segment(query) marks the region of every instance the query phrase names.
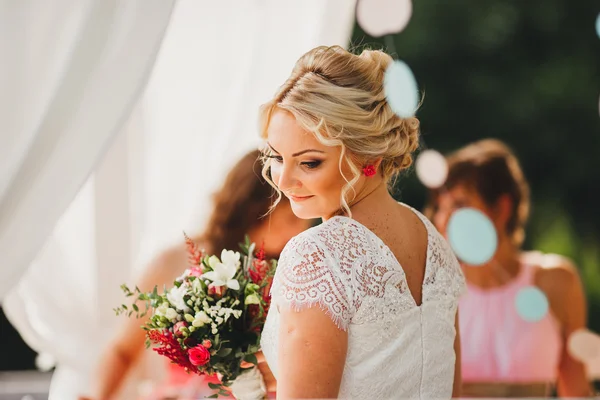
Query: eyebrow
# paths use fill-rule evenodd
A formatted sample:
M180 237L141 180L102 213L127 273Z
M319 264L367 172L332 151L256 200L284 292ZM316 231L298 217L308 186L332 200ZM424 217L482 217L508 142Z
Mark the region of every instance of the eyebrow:
M312 149L306 149L299 152L292 154L292 157L297 157L306 153L311 152L315 152L324 154L325 152L320 150ZM275 153L280 154L277 150L272 147L271 144L268 144L268 145Z

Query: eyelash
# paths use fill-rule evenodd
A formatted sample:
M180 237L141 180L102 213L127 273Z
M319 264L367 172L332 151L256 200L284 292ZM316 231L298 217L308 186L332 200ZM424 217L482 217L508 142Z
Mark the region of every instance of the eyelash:
M304 162L300 164L306 166L309 170L315 169L320 166L321 162L322 161L311 161L307 162Z
M300 164L306 167L306 168L310 170L315 169L321 165L322 161L317 160L315 161L309 161L303 162ZM279 163L283 163L283 159L281 156L275 155L267 155L267 158L273 159L275 161Z

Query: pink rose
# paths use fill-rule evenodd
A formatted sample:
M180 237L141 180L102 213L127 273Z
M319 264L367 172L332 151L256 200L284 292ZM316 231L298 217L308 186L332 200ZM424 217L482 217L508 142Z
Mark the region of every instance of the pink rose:
M195 347L188 350L188 354L189 360L194 366L200 366L204 365L208 363L210 359L210 354L206 347L200 345Z
M202 269L199 267L191 267L189 271L188 276L199 277L203 274Z
M173 332L175 335L180 337L183 336L181 329L188 326L188 324L184 321L180 321L176 323L173 328Z
M208 349L212 347L212 344L210 340L207 339L202 342L202 346L203 346Z

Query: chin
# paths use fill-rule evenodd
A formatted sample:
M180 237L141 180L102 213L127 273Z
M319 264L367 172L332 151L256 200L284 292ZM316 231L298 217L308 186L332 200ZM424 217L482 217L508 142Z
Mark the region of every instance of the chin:
M291 207L293 212L295 216L301 219L310 219L321 218L322 216L318 211L311 207L307 207L295 204L291 201Z

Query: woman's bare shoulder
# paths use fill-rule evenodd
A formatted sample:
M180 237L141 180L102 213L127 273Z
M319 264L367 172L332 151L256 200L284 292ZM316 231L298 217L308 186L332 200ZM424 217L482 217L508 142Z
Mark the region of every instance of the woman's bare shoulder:
M551 308L560 320L567 319L572 298L583 296L583 289L577 267L569 258L558 254L535 252L523 253L522 260L535 269L534 282L537 287L545 293L548 298Z
M536 268L536 280L541 279L564 280L569 281L574 278L578 279L579 275L578 270L573 261L566 257L558 254L550 253L544 253L537 251L530 251L522 254L521 259L526 263Z

